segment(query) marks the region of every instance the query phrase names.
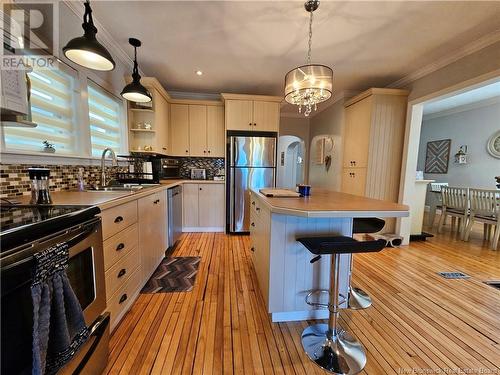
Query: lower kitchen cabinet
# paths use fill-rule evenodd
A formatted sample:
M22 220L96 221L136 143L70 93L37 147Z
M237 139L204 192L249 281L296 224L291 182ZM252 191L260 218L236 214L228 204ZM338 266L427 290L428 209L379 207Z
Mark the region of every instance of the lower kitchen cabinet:
M134 302L141 289L148 280L164 256L167 248L167 200L166 190L101 211L104 242L103 246L104 256L107 309L111 315L111 329L114 329Z
M224 231L225 221L225 183L185 183L183 187L183 232L215 232Z
M145 197L138 200L138 206L139 210L138 215L139 243L139 247L141 255L141 263L143 280L146 282L165 255L166 248L166 240L167 234L165 230L167 217L166 202L166 197L164 192L159 192Z

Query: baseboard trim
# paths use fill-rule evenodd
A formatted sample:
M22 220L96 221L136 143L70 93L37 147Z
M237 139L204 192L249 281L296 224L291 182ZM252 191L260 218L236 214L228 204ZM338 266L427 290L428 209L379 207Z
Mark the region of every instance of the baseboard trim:
M305 311L280 312L271 313L272 322L281 322L296 321L300 321L314 319L328 319L329 315L329 310L307 310Z
M182 232L194 232L198 233L209 232L225 232L225 228L223 227L183 227L182 230Z

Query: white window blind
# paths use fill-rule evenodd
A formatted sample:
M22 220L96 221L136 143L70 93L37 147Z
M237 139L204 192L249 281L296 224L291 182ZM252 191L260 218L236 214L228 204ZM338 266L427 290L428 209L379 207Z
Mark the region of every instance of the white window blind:
M9 150L34 151L38 152L43 151L44 146L42 142L46 140L55 146L56 154L73 155L77 154L76 145L76 105L75 101L77 97L76 88L78 83L76 71L66 66L61 66L56 70L36 69L29 73L31 84L31 101L32 121L38 124L36 128L8 127L4 128L5 147Z
M93 82L89 81L88 91L89 116L92 153L92 157L100 157L104 149L108 147L113 149L116 153L120 152L122 140L122 128L125 126L123 112L122 113L123 106L122 101Z

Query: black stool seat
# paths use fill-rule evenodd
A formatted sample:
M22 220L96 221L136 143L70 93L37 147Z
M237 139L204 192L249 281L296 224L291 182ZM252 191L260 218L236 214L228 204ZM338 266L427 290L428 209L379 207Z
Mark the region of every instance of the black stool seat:
M380 251L385 247L387 242L385 240L363 241L358 241L350 237L340 236L336 236L334 237L310 237L298 238L297 241L301 243L312 253L316 255L361 253L376 252Z
M360 233L375 233L381 231L385 225L385 221L381 219L377 218L353 218L353 234Z

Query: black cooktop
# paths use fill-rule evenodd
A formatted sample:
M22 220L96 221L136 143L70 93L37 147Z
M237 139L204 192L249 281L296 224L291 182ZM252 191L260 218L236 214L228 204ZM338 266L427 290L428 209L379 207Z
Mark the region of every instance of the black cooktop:
M100 213L100 208L93 206L51 205L28 205L2 204L0 207L0 251L3 252L9 249L51 234L78 224L82 223Z

